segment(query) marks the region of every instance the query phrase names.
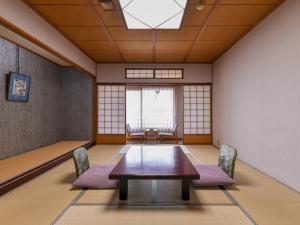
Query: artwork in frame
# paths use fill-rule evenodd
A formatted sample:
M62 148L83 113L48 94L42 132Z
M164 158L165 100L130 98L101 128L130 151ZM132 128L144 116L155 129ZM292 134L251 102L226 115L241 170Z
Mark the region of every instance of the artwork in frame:
M26 75L20 74L14 72L10 72L8 76L8 83L7 96L7 100L12 101L27 102L29 97L29 94L31 77Z

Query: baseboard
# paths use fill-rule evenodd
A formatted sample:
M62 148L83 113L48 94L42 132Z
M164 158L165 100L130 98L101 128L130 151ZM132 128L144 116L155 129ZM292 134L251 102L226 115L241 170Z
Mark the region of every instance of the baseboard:
M71 158L72 158L73 151L77 149L77 148L46 162L36 167L22 173L1 183L0 184L0 196L27 182L32 179L44 173L54 167L58 165ZM91 141L86 144L79 147L84 147L88 149L92 147L96 144L95 141Z

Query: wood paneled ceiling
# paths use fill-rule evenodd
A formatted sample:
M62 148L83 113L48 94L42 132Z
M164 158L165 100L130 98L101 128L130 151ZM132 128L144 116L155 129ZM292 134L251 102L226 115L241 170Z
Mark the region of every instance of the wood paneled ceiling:
M212 62L221 55L279 5L285 0L206 0L204 9L200 11L195 10L198 0L189 0L183 19L182 25L179 30L128 30L124 20L117 0L113 0L116 9L112 11L104 11L101 6L98 0L24 0L28 5L55 27L90 57L97 62L140 62L151 63L155 62L184 63L199 63Z

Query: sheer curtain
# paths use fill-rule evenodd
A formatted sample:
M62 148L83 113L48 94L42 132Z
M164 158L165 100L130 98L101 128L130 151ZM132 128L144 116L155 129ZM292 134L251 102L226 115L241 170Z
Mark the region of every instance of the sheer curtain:
M130 127L134 129L135 130L140 130L142 125L141 116L141 90L139 89L127 89L126 92L126 123L130 125Z
M131 127L135 129L156 128L163 130L172 128L175 121L175 89L171 87L144 87L137 89L127 89L126 104L127 113L126 111L127 122Z

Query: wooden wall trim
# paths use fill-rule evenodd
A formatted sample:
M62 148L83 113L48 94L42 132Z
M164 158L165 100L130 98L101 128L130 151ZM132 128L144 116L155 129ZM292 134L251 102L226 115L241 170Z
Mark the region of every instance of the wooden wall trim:
M0 196L27 182L28 181L44 173L54 167L58 165L71 158L72 158L73 152L73 151L77 149L77 148L46 162L36 167L22 173L1 183L0 184ZM83 145L79 147L84 147L88 149L94 146L95 142L94 141L90 141L90 142L84 145Z
M126 135L124 134L109 134L99 135L98 133L97 137L96 144L126 144Z
M96 143L97 138L98 126L98 94L96 78L95 76L93 79L93 138Z
M212 135L210 134L205 134L201 135L183 135L183 144L212 144Z

